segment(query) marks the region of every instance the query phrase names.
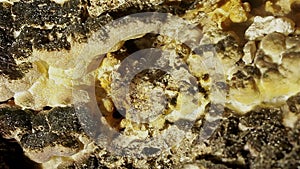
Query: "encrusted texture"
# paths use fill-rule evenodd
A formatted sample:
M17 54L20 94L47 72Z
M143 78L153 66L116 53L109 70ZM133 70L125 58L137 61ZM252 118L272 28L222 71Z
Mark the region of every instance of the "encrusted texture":
M192 168L247 168L251 169L270 168L300 168L300 162L300 9L300 1L268 0L256 0L252 1L230 0L226 1L216 0L179 1L148 0L144 1L102 0L80 0L52 1L48 0L14 1L0 1L0 168L19 168L17 164L11 161L17 161L29 168ZM176 41L171 37L150 33L137 35L116 43L107 50L103 59L99 65L88 65L89 71L88 75L80 81L73 80L75 75L80 75L75 70L77 58L81 56L88 42L101 27L119 18L139 12L164 12L180 17L200 28L203 32L202 40L197 49L199 53L194 52L185 44ZM101 120L104 124L121 133L136 138L148 138L153 137L172 127L177 129L173 136L178 137L182 131L184 135L183 140L165 151L155 147L144 147L127 152L127 154L141 152L153 156L136 158L112 153L95 138L104 131L96 125L98 116L91 111L79 108L73 105L80 100L87 102L92 100L91 95L83 91L73 95L76 86L95 86L95 100L102 113ZM128 67L135 67L140 62L133 62L122 70L122 62L130 55L147 47L172 51L186 67L172 60L171 56L160 61L170 60L171 66L178 77L172 77L169 72L158 70L146 70L129 79L131 92L127 95L123 90L122 85L112 86L113 79L121 80ZM202 67L201 55L213 53L223 66L225 82L216 83L219 89L225 92L224 107L212 102L211 86L213 77ZM181 77L198 88L188 88L186 84L173 80L185 74L181 72L187 72L195 78ZM194 108L198 106L195 118L191 120L181 119L182 115ZM138 123L131 119L138 117L146 121L151 120L154 115L159 117L148 123ZM203 140L201 132L205 125L210 137ZM114 144L126 144L128 140L112 140ZM98 46L93 46L90 53L84 53L88 59ZM132 107L142 113L138 115L130 114ZM103 35L103 39L112 38L114 33ZM192 121L193 125L188 129L181 129L186 127ZM155 110L162 110L164 114L158 115ZM115 99L120 100L121 106L114 103ZM188 91L186 95L182 94L180 89ZM160 103L161 95L166 96ZM127 114L120 111L120 106Z

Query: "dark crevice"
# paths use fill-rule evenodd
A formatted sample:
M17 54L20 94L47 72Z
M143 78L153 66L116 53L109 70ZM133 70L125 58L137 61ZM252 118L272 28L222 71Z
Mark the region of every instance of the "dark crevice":
M44 108L43 106L43 110L51 110L53 108L49 106L45 106Z
M114 111L112 115L113 117L113 118L117 119L124 118L123 115L116 110L117 111Z
M0 106L2 104L12 105L11 106L15 105L14 98L11 98L5 101L0 102Z
M81 22L84 23L87 21L90 16L88 12L87 5L85 2L84 7L81 8L80 19L81 17Z
M16 141L17 140L9 140L5 139L0 136L0 168L3 169L18 169L22 168L27 169L41 169L41 168L40 164L36 163L31 160L26 156L25 155L21 147Z
M223 160L219 157L211 155L201 155L196 157L196 160L204 160L202 159L212 162L214 164L221 164L226 166L227 167L231 168L244 169L248 169L247 165L241 164L237 161L229 162L230 161L226 162L222 161Z

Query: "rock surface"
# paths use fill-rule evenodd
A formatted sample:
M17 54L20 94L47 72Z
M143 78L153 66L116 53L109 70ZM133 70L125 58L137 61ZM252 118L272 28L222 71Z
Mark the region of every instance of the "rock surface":
M19 164L28 168L198 168L300 168L300 41L299 37L300 21L299 1L295 0L286 2L282 0L227 1L215 0L188 1L172 0L168 1L154 0L138 1L54 0L13 1L7 0L0 3L0 168L19 168ZM157 12L170 14L159 15L151 14L146 22L125 16L143 12ZM154 55L149 47L169 52ZM160 33L150 32L152 26L156 27ZM194 25L193 29L186 28L184 24ZM139 53L136 58L131 57L139 51L148 51ZM123 17L123 22L113 22ZM133 76L128 74L132 71L137 71ZM155 66L145 67L155 62ZM131 35L135 31L140 33ZM167 28L171 30L163 32Z

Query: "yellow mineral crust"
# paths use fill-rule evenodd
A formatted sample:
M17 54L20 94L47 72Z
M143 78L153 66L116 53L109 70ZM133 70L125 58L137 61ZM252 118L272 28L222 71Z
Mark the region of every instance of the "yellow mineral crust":
M136 109L143 110L143 113L148 112L149 106L151 107L152 105L157 99L152 100L152 102L147 102L149 99L148 91L154 91L158 90L168 96L177 97L176 101L176 105L172 105L169 103L166 111L158 112L160 113L154 120L150 121L147 125L134 122L135 121L130 120L130 114L127 114L125 118L120 122L120 128L124 128L124 134L132 137L141 138L153 137L160 134L166 124L166 119L170 122L175 122L181 118L192 120L199 116L203 115L205 107L209 102L205 99L203 94L197 93L193 94L198 98L202 98L195 104L190 102L192 96L188 94L183 94L176 90L177 84L167 77L164 79L168 81L168 89L161 90L161 86L154 86L150 83L141 79L134 80L132 81L133 87L133 92L131 100L126 100L126 102L130 102ZM112 92L111 86L113 73L119 67L121 62L118 58L123 58L122 53L118 55L117 53L108 53L102 61L97 71L97 79L99 82L100 87L104 89L106 96L102 95L102 100L100 100L105 106L106 110L110 112L115 111L114 105L111 99L108 99ZM174 50L182 54L183 59L186 60L190 68L191 73L195 76L200 78L202 76L206 73L205 68L200 66L204 61L197 55L190 55L189 51L186 51L184 47L179 43L173 40L169 37L159 35L156 40L157 47L167 50ZM209 80L206 81L201 84L209 90ZM192 116L187 116L193 108L195 111ZM150 111L157 111L158 105L157 105ZM181 70L177 72L178 76L181 76ZM122 51L122 45L118 47ZM110 118L106 118L109 124ZM129 109L129 106L124 108Z
M268 100L273 98L284 97L288 97L297 93L300 91L300 76L299 72L300 58L300 54L296 51L299 50L292 47L300 45L299 44L298 38L294 37L295 40L292 46L288 39L280 43L280 41L275 44L270 43L269 45L273 46L273 50L279 52L276 54L272 53L268 55L273 57L273 63L278 64L279 67L278 70L274 70L270 69L263 74L263 78L260 80L261 84L260 88L264 93L265 97L264 100ZM273 35L277 38L278 34L273 34L264 37L265 38L276 42L277 40L269 39L269 36L273 36ZM283 38L278 37L278 40L282 41ZM285 52L281 51L286 48ZM270 46L266 49L270 50ZM281 43L282 47L279 47Z
M243 50L244 54L243 58L241 59L243 60L245 64L251 64L253 62L257 48L255 42L256 41L248 41L244 46Z
M299 92L300 90L300 77L299 70L300 60L299 49L295 46L299 46L299 41L298 37L287 37L280 33L270 33L263 37L259 44L259 48L253 52L255 53L254 63L260 70L262 74L260 77L256 77L231 86L228 100L233 106L233 107L241 112L245 112L262 103L273 104L283 103L287 98ZM248 44L246 44L244 50L249 50ZM250 57L246 52L244 57ZM255 49L255 44L252 44L252 48ZM248 64L252 63L251 59Z
M111 86L110 85L112 81L111 73L116 70L120 63L121 62L114 57L113 58L113 54L109 53L106 55L108 56L103 59L101 64L97 70L97 78L100 82L101 87L108 92L112 91L111 90Z
M73 84L72 79L74 74L72 68L74 68L76 64L76 58L79 56L84 45L79 45L74 42L74 46L71 51L64 50L58 51L54 51L50 52L46 50L40 50L34 49L32 55L28 61L32 64L32 68L28 70L29 72L25 73L25 77L21 79L17 80L8 80L4 77L0 77L0 88L1 92L5 92L0 96L0 101L4 101L14 97L17 105L21 106L23 108L31 108L35 110L41 110L43 107L48 106L56 107L57 106L65 106L71 104L73 101L72 86ZM84 93L81 98L87 98Z
M228 101L233 107L233 108L238 110L241 112L246 112L250 110L255 106L261 103L261 94L258 88L256 83L253 78L252 79L246 80L241 83L243 84L235 84L238 86L231 86L230 91L228 97Z
M281 56L283 52L284 52L286 48L285 41L285 37L283 34L277 33L272 33L270 34L269 34L263 38L260 44L262 46L260 47L264 52L265 54L271 57L273 62L276 63L280 64L281 62Z
M298 115L294 113L287 111L289 112L287 112L284 114L283 123L286 127L293 128L294 128L295 124L299 119L300 121L300 115Z
M235 72L240 69L236 64L238 60L242 59L247 66L253 64L258 67L263 74L261 78L257 78L245 80L241 86L232 86L229 93L228 102L238 109L244 112L263 102L267 102L282 96L288 97L298 91L299 83L299 74L297 70L299 63L297 54L287 51L295 51L299 40L285 37L295 32L295 23L286 17L275 17L271 16L265 17L255 16L252 24L247 29L245 33L246 39L250 40L244 47L244 56L240 55L237 41L232 44L225 47L225 52L221 52L215 51L223 66L226 76L230 80ZM30 108L39 110L46 106L63 106L72 104L74 97L81 99L89 99L86 93L82 92L79 96L74 96L72 89L74 82L72 78L74 74L73 69L76 64L77 59L84 49L86 44L82 44L72 43L72 49L69 51L64 50L51 52L44 50L40 50L34 49L32 54L33 58L33 66L32 73L27 73L25 78L20 81L7 81L3 78L0 87L3 94L0 96L1 102L13 97L16 99L16 104L24 108ZM224 32L222 24L227 22L238 23L249 21L250 5L246 2L230 0L224 2L218 1L211 4L210 9L208 4L203 5L193 10L188 11L183 17L191 20L199 15L199 11L207 11L210 20L217 23L218 28L214 27L213 24L204 25L204 35L202 40L202 44L217 44L229 37L234 38L234 33ZM110 94L111 74L118 66L120 61L116 59L113 53L108 53L101 66L93 73L88 76L96 76L100 86L108 93ZM194 76L200 78L206 73L201 56L185 54L184 58L188 64L190 70ZM156 39L165 43L161 49L169 49L180 48L181 46L170 38L160 36ZM111 99L103 98L103 104L106 110L110 112L114 110ZM120 5L124 3L123 1L113 2L92 1L92 4L102 3L107 5L108 7L113 4L116 8ZM100 10L91 12L95 16L99 15L106 6L101 4L101 9L97 9L91 6L90 10ZM123 41L114 45L116 46L111 50L116 51L120 49L124 43ZM274 70L265 65L278 65L278 70ZM83 79L83 84L92 85L88 77L87 80ZM264 54L263 61L258 60L260 51ZM207 90L209 85L201 82ZM86 53L86 57L90 57L90 53ZM274 3L267 0L267 4ZM256 46L255 41L260 43ZM206 99L203 103L208 103ZM279 1L275 3L283 3ZM296 3L291 1L288 3ZM289 85L285 85L288 81ZM179 98L183 97L179 94Z
M248 2L243 3L239 0L229 0L231 1L227 1L218 8L216 9L210 13L209 14L211 19L217 23L218 23L219 27L222 28L224 23L225 25L227 24L226 22L230 21L234 23L238 23L245 22L248 20L248 13L251 11L250 6Z
M255 18L254 16L254 21L248 28L245 33L246 38L250 40L254 40L258 39L260 40L264 35L269 34L275 32L281 33L285 35L287 35L292 34L295 30L295 23L290 19L285 17L281 17L275 18L274 16L270 16L264 17L256 16Z
M8 80L8 79L4 77L0 77L0 92L2 93L0 97L0 101L5 101L13 97L14 97L15 94L21 92L28 90L36 81L41 75L42 74L38 71L38 67L34 64L32 66L33 68L27 73L26 73L24 78L17 80Z
M46 106L60 106L69 105L73 99L71 86L72 86L71 82L71 78L65 73L66 71L62 69L52 67L48 67L48 65L44 65L39 62L34 62L38 67L37 71L41 75L26 89L24 87L22 91L16 92L14 96L16 104L25 108L31 108L37 110L39 110Z

